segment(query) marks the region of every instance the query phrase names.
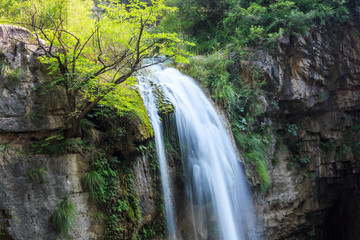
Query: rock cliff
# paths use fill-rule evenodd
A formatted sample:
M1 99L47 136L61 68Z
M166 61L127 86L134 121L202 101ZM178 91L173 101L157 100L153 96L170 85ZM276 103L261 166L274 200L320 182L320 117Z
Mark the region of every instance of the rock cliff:
M97 228L91 224L92 213L96 207L92 204L88 204L88 197L81 187L80 180L89 167L88 161L78 154L67 154L55 156L50 156L46 154L39 154L30 150L31 143L40 139L48 137L64 127L63 111L59 102L61 98L61 91L56 91L50 94L40 95L36 88L45 76L46 70L39 64L36 46L31 44L31 33L23 28L7 25L0 25L0 62L1 68L0 81L0 239L55 239L56 234L51 222L51 218L59 202L67 197L73 202L78 212L71 235L77 239L92 239L96 234Z
M64 111L62 101L64 95L61 89L56 88L48 92L38 91L39 86L46 78L47 69L38 61L38 56L42 54L36 45L32 44L32 35L27 29L9 25L0 25L0 239L4 240L57 239L99 239L108 230L104 218L103 210L91 199L81 183L84 176L95 167L91 163L91 153L81 150L80 139L71 139L70 149L64 149L60 142L54 141L64 131L65 125ZM161 213L158 202L160 191L156 187L156 163L150 164L149 158L136 153L136 144L144 143L150 136L145 136L142 127L134 121L124 128L129 139L125 139L120 132L111 137L120 139L118 145L111 146L109 155L113 154L114 159L126 154L131 163L124 176L118 176L115 193L116 200L113 207L120 202L127 205L119 210L122 214L112 227L120 232L114 239L130 239L139 232L144 225L151 225L156 215ZM75 207L75 218L68 235L59 235L52 221L53 217L60 202L65 199L69 200ZM134 211L128 206L130 201L121 199L131 190L132 196L140 199L136 202L133 198ZM112 170L113 174L120 172L123 166L115 166ZM52 148L50 152L42 151L48 147ZM158 216L156 220L160 221L164 218ZM113 120L114 128L121 127L116 125ZM96 149L91 151L95 152L100 150ZM113 153L117 151L122 153Z
M357 204L360 200L360 39L358 25L310 32L308 36L293 35L279 40L277 53L271 55L259 51L257 59L250 61L264 71L267 84L267 92L262 101L264 112L261 120L275 129L276 141L268 153L268 167L272 185L266 192L255 194L261 228L259 232L267 239L360 239L360 208ZM90 160L83 153L76 151L53 155L38 153L31 144L39 140L52 136L65 127L61 101L63 95L60 89L44 95L35 90L46 75L46 70L36 59L41 54L31 42L31 33L23 28L0 25L0 225L0 239L55 239L56 233L51 223L52 216L59 202L66 197L73 202L77 210L75 222L69 236L75 239L98 239L105 230L103 221L99 220L97 207L80 184L82 178L91 168ZM118 188L120 198L129 189L135 189L131 197L136 196L140 218L133 220L135 212L122 213L122 230L124 239L131 239L136 232L144 237L161 238L150 231L158 227L162 231L163 223L153 223L164 217L160 210L159 178L156 174L157 165L144 155L135 156L136 144L146 143L144 138L137 138L135 133L128 145L111 150L115 156L126 148L134 161L126 175L131 177L130 185L121 185L126 176L120 178ZM251 78L246 64L240 64L240 71L244 77ZM178 200L184 194L178 186ZM181 187L181 179L173 179L177 184ZM140 152L144 153L145 146L139 145ZM189 223L185 221L179 223L187 228ZM133 125L127 132L136 131ZM185 208L179 200L178 208Z
M263 103L265 110L262 120L275 128L277 141L269 152L268 166L271 179L271 187L263 194L258 194L257 203L265 239L360 239L360 209L358 205L360 193L360 84L360 42L359 25L355 26L334 27L327 30L314 30L307 36L294 35L279 39L277 52L271 56L260 51L257 60L251 62L264 70L267 83L267 97ZM242 69L245 73L246 65Z

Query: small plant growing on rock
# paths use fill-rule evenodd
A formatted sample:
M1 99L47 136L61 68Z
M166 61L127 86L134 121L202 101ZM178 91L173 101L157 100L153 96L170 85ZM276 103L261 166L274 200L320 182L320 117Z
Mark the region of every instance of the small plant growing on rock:
M52 224L53 226L60 235L64 236L68 234L71 229L72 225L73 224L75 219L76 209L73 203L67 197L61 201L58 205L54 214L52 218Z
M39 120L43 118L45 114L44 111L45 110L40 109L42 110L38 110L31 112L26 113L26 116L25 114L24 118L29 121Z
M5 229L4 228L0 228L0 238L6 237L5 236Z
M301 164L302 165L304 165L310 162L311 161L310 159L306 157L302 158L298 155L296 155L293 160L295 161L293 162L297 162Z
M297 136L297 132L298 128L296 124L287 124L287 132L293 135L293 136Z
M95 171L90 171L92 172L87 173L82 180L82 186L83 186L85 190L89 191L89 195L92 200L97 201L101 201L103 197L104 193L105 180L99 173Z
M145 155L145 153L147 149L147 147L141 144L137 147L136 146L136 150L142 154L143 155Z
M20 67L16 67L18 68L12 69L9 68L7 72L6 70L6 75L5 75L9 81L12 85L18 85L22 82L20 81L25 77L25 73Z
M44 167L40 167L32 169L27 172L27 176L30 178L33 183L38 184L42 184L47 182L48 169Z
M334 139L330 139L328 140L320 143L320 148L326 153L328 153L335 150L336 148L336 143Z
M0 156L3 156L6 149L7 149L7 145L3 144L0 144Z
M301 164L306 164L310 162L310 159L308 158L300 158L299 160Z
M6 59L5 60L6 57L0 53L0 78L6 79L7 80L6 82L11 86L16 86L20 84L22 79L25 77L25 73L23 69L19 67L13 68L10 67Z

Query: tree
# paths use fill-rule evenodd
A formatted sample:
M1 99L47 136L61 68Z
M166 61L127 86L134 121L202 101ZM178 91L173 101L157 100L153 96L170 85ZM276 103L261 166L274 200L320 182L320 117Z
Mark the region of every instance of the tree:
M132 0L126 5L112 0L102 4L93 2L89 0L30 0L18 3L8 0L8 10L1 9L9 16L10 20L31 30L34 34L34 41L39 47L43 53L39 60L49 66L50 74L49 86L60 85L66 92L67 132L68 137L76 137L81 135L81 121L87 114L92 109L110 93L119 88L121 83L132 78L135 72L152 65L161 63L170 58L180 61L186 61L185 57L187 53L183 45L192 45L188 42L180 41L176 34L156 32L156 25L164 13L175 11L175 8L171 8L164 5L164 0L153 0L151 4L138 0ZM141 60L156 56L166 56L144 66Z

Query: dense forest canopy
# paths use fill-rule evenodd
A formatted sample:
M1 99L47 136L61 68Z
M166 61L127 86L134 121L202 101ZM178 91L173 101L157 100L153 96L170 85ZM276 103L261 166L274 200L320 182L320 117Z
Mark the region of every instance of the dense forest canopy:
M191 0L168 0L167 3L171 6L177 7L180 10L175 13L168 15L162 24L165 29L173 31L180 31L195 41L198 46L198 51L203 52L208 52L228 44L256 46L263 45L269 45L285 33L297 33L306 34L312 26L323 26L327 23L352 23L358 21L360 12L359 1L355 0L294 0L290 1L282 0L202 0L195 1Z

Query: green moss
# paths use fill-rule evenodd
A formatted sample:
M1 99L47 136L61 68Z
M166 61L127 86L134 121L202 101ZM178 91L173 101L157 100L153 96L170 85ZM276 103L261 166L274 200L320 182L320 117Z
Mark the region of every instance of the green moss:
M5 76L11 84L15 85L19 85L25 76L25 72L19 67L17 68L6 71L6 74L4 74Z
M126 117L136 125L145 137L145 138L149 138L153 136L153 132L151 124L145 107L141 96L138 90L132 86L134 84L131 82L123 85L105 96L105 100L100 102L100 106L105 106L111 109L120 117Z
M266 167L266 152L270 143L262 138L264 137L262 134L250 132L248 133L239 131L237 128L233 130L235 140L240 150L240 151L244 153L245 162L250 166L255 169L260 181L260 189L263 191L269 187L270 183L269 175L268 175Z
M165 116L170 113L174 112L174 107L172 103L168 100L160 89L156 86L154 86L155 90L154 92L156 97L158 110L158 114L161 116Z

